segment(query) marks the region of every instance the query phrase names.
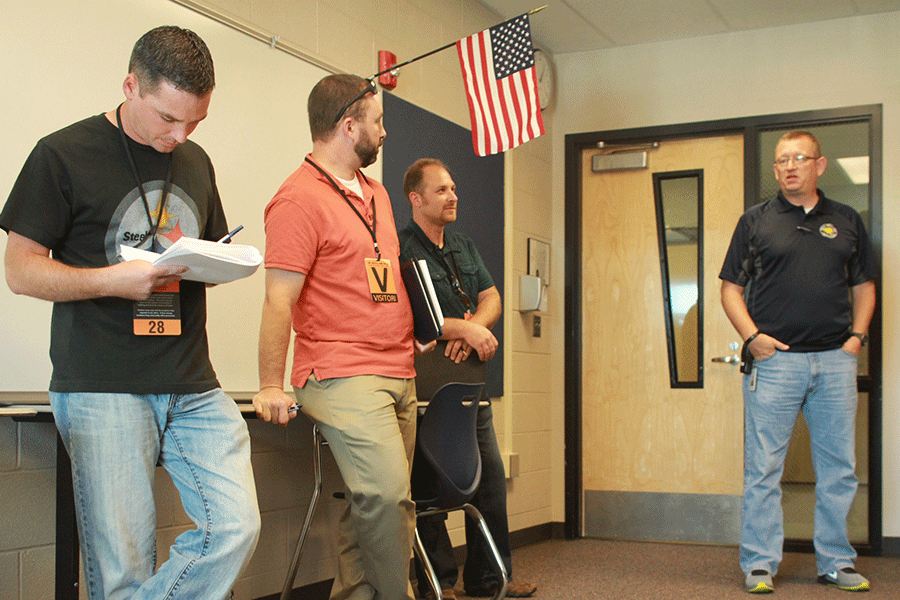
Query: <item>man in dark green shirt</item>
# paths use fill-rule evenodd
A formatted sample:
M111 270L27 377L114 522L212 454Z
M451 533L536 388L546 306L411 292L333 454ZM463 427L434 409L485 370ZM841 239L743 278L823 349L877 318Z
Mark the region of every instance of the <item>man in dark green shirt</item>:
M404 178L404 194L411 204L413 219L400 233L401 259L426 260L444 318L443 333L435 353L416 357L417 391L420 400L425 400L445 382L478 379L484 382L485 362L493 357L499 344L491 329L500 318L502 307L500 295L475 246L467 236L444 229L457 218L456 186L446 167L438 159L419 159L407 171ZM511 579L511 555L507 514L505 472L493 426L491 405L483 401L478 413L477 432L482 461L482 477L479 489L471 503L483 514ZM445 523L446 515L438 515L419 520L419 533L439 580L444 598L456 598L453 589L459 575ZM499 583L491 566L490 551L477 531L475 523L466 517L467 559L462 573L466 596L493 596ZM536 586L526 583L509 581L507 597L529 597L535 592ZM417 564L420 592L427 598L431 594L426 579Z

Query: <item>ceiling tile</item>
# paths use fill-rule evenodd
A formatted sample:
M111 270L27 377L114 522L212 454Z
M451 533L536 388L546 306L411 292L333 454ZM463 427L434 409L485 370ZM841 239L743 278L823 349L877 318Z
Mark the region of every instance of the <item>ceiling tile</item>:
M855 4L858 9L860 15L871 14L900 10L900 0L855 0Z
M614 43L591 24L561 0L482 0L483 4L487 5L505 18L512 18L545 4L547 8L531 17L532 32L535 43L555 53L579 52L613 47Z
M554 53L577 52L666 40L696 37L721 33L819 21L900 10L900 0L627 0L484 0L480 0L483 5L505 18L511 18L545 3L549 6L531 19L535 42Z
M568 0L569 5L618 45L630 45L669 39L676 39L709 35L728 31L727 26L706 0L682 0L661 2L657 0L629 0L626 4L619 0Z
M746 30L848 17L858 14L851 0L792 0L788 2L773 0L758 0L751 2L744 0L709 0L710 4L719 12L731 29Z

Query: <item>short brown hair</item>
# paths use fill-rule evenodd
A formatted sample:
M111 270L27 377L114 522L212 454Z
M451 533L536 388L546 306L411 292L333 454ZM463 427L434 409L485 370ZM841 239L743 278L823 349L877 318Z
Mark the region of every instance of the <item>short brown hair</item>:
M138 80L141 94L155 93L163 79L177 88L199 97L208 95L215 87L214 65L209 49L200 37L192 31L174 26L161 26L146 32L135 44L129 62L129 73L133 73Z
M777 146L786 141L791 141L803 138L807 138L813 143L815 151L816 157L821 157L821 150L819 142L813 134L807 131L795 130L796 131L791 131L785 134L781 137L776 145L776 152L777 150Z
M313 141L327 141L336 127L335 117L342 108L356 96L367 87L371 85L369 81L356 75L344 74L336 74L325 77L316 84L310 93L308 100L308 111L310 130ZM362 119L364 103L356 102L346 109L345 115L355 119Z
M449 172L445 164L438 159L430 158L420 158L407 169L404 176L403 185L404 196L409 200L409 196L413 191L420 192L425 168L431 166L439 167Z

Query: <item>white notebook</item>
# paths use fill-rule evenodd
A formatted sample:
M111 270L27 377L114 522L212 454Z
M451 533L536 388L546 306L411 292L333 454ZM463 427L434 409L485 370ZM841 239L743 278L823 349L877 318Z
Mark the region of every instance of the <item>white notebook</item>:
M181 278L213 284L226 283L252 275L262 262L263 258L259 250L250 245L228 244L183 237L161 254L128 246L120 245L120 255L125 261L134 260L144 260L155 265L180 265L190 268Z

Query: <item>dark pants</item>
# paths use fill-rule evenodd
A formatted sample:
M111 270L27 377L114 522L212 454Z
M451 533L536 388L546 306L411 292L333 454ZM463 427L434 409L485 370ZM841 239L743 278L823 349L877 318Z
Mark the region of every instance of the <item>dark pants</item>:
M512 574L511 567L511 554L506 503L506 485L505 472L493 425L491 405L479 406L477 417L477 437L482 463L482 474L480 486L470 503L482 513L510 578ZM446 513L418 519L418 530L425 550L438 578L442 589L453 588L457 580L459 572L446 526ZM463 582L466 589L496 585L498 581L490 549L478 530L477 524L466 516L465 523L467 554L463 572ZM420 594L425 595L430 589L428 579L419 562L416 558L416 572ZM418 455L415 460L426 460Z

